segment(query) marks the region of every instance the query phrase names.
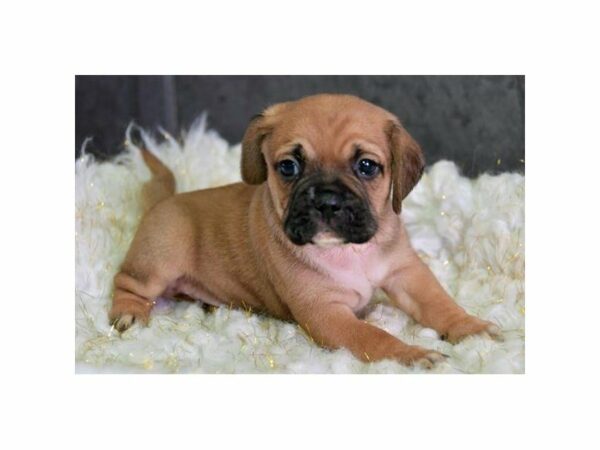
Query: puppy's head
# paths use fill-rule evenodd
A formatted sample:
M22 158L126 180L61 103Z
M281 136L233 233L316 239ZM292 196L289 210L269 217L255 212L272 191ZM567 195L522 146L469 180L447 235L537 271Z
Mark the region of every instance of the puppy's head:
M242 178L248 184L259 184L266 181L276 210L286 234L293 243L299 245L309 244L330 245L367 242L376 234L380 218L392 207L395 213L400 213L401 203L420 178L424 165L422 151L393 114L357 97L342 95L316 95L291 102L274 105L252 120L244 136L242 146Z

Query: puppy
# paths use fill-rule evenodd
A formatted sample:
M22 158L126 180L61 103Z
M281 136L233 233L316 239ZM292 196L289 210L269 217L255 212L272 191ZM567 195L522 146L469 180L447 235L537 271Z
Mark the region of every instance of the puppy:
M499 327L468 314L452 300L412 248L400 216L401 203L421 177L425 162L420 148L392 113L356 97L344 95L317 95L272 106L251 121L243 138L241 168L243 183L175 195L174 175L146 149L141 151L154 176L145 187L146 212L120 270L115 277L113 303L108 317L117 330L124 331L136 321L147 324L156 298L184 296L214 305L226 305L264 312L281 319L296 321L317 343L328 348L346 348L363 361L393 359L408 365L416 363L429 367L445 357L440 353L406 343L355 316L367 305L377 287L382 289L398 307L426 327L434 328L442 337L455 342L468 335L484 333L499 338Z

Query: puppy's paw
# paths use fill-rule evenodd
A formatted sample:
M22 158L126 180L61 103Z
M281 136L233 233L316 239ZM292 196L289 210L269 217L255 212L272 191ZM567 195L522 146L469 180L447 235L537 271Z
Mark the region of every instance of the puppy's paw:
M144 325L148 325L150 312L154 303L138 301L134 302L130 301L119 301L115 299L108 315L110 325L120 333L124 332L136 323Z
M503 336L500 328L495 324L491 322L483 320L473 316L467 315L458 321L451 324L446 332L441 335L442 339L446 340L452 343L458 343L467 336L476 335L480 335L499 341L503 341Z
M119 333L123 333L133 325L136 320L135 315L131 314L123 314L115 317L110 321L111 326L115 328Z
M448 356L436 351L428 351L423 358L418 359L414 364L415 365L425 369L431 369L437 364L445 361Z
M437 364L446 361L447 355L441 353L433 350L411 345L408 349L400 354L396 355L395 359L408 366L417 366L426 369L432 369Z

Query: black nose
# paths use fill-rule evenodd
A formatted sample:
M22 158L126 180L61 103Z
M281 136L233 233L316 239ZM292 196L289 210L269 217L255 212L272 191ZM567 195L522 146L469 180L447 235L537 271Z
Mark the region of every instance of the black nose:
M342 205L342 195L338 192L328 189L324 189L315 192L314 203L315 208L321 213L324 218L328 219L334 216L336 212L340 210Z

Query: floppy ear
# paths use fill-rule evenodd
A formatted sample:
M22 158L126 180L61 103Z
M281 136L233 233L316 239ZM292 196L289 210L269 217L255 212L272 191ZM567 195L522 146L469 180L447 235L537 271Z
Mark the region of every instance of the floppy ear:
M264 122L264 116L260 114L252 118L243 138L242 143L241 172L243 181L249 184L260 184L267 179L267 166L261 151L264 138L268 134L268 130Z
M420 147L402 126L399 122L391 120L387 126L387 132L392 158L391 170L392 184L392 203L393 209L396 214L400 213L402 201L410 192L422 176L425 165L424 157Z

